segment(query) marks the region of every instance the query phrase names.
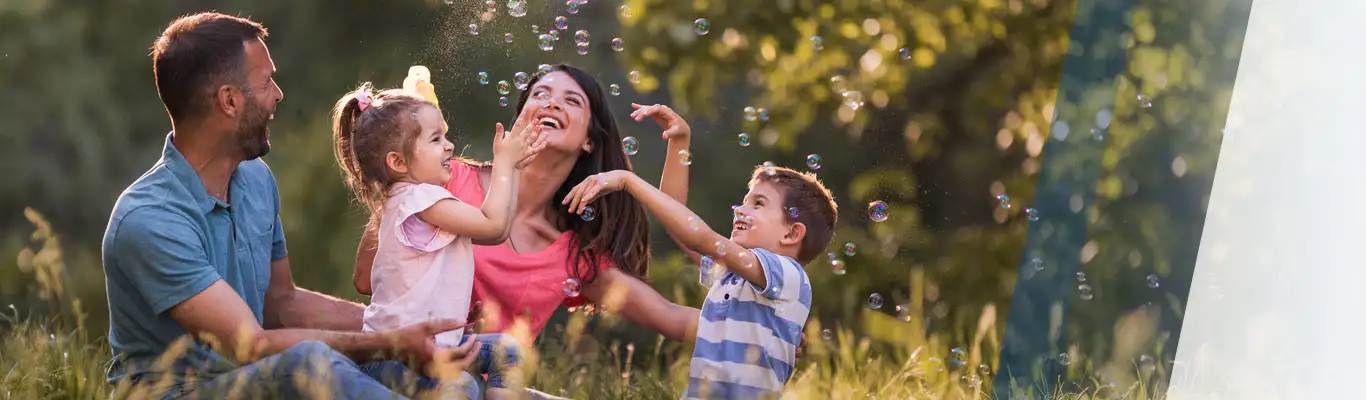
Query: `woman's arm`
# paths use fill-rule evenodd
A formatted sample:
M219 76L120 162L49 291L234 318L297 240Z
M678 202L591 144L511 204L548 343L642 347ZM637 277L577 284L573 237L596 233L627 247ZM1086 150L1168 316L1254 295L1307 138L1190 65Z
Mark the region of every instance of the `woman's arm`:
M371 272L377 248L377 233L372 226L367 225L363 232L360 242L358 245L355 263L355 270L353 274L353 284L358 293L368 296L372 294L371 281Z
M609 311L620 315L634 324L653 330L670 339L688 343L695 342L699 313L698 309L675 304L666 299L646 283L615 268L606 268L601 271L595 280L584 288L583 294L594 303L605 306Z
M648 117L653 119L664 129L663 136L668 142L664 165L660 180L659 189L677 202L687 205L690 176L690 167L680 162L679 153L683 151L690 151L690 141L691 135L690 126L675 111L664 105L643 106L638 104L631 104L636 110L631 114L631 118L640 121ZM695 263L699 262L701 255L685 246L672 232L666 232L674 241L687 257Z

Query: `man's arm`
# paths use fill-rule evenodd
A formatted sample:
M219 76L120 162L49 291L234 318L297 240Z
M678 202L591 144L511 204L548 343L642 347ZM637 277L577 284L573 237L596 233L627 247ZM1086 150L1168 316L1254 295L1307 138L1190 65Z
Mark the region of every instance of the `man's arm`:
M688 343L695 342L699 313L698 309L675 304L666 299L647 284L615 268L602 269L594 281L584 287L583 294L594 303L606 306L608 310L619 314L632 323L653 330L670 339Z
M294 328L303 328L357 332L361 330L365 306L357 303L297 287L292 279L291 268L288 257L271 262L270 285L266 293L263 314L266 329Z
M457 329L461 326L455 321L424 324L387 333L333 332L305 329L263 330L243 298L218 275L191 224L182 216L161 209L139 209L129 214L120 221L114 238L106 249L112 260L106 267L131 279L141 300L147 303L155 314L167 313L189 334L215 344L221 354L241 363L248 363L279 352L303 340L320 340L339 351L360 360L411 355L424 362L430 360L434 345L431 331L438 329Z

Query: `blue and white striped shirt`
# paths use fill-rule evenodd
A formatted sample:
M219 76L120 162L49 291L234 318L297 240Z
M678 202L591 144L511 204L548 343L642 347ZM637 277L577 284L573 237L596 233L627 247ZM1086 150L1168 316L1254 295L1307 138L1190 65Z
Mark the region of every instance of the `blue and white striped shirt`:
M712 279L711 274L703 273L702 284L711 286L700 314L695 347L690 366L689 383L683 397L687 399L706 399L753 398L778 395L793 373L796 351L811 305L811 284L803 268L796 260L761 249L751 249L752 253L760 260L769 288L759 287L718 266L719 279Z

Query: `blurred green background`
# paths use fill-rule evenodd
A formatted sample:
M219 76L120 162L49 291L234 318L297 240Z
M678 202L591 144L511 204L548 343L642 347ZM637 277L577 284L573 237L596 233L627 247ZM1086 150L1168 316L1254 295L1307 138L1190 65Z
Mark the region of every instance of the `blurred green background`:
M1124 26L1098 28L1101 36L1121 45L1091 49L1067 45L1078 0L794 0L590 1L572 15L560 0L527 0L527 16L511 17L503 0L489 14L484 1L89 1L7 0L0 5L0 172L0 303L40 315L57 309L43 299L39 276L16 255L34 244L26 206L47 217L63 244L62 277L90 315L89 329L102 335L108 326L98 245L116 196L158 158L169 124L153 83L149 47L168 22L181 14L210 10L249 17L265 24L284 97L272 126L273 151L265 158L277 176L295 281L305 287L361 301L349 281L363 217L343 186L331 152L328 113L337 98L363 81L398 88L410 64L428 65L459 151L475 159L488 159L493 123L510 121L513 110L499 106L494 84L479 85L477 72L489 72L493 83L543 63L570 62L623 89L609 104L626 134L640 139L640 152L631 158L641 176L656 182L663 162L671 160L653 122L628 122L629 103L668 103L689 120L694 130L690 205L713 227L726 227L752 167L767 160L802 170L810 153L822 158L818 174L835 194L841 210L840 230L830 250L846 265L847 274L837 276L823 257L806 268L814 285L814 317L823 327L843 326L877 344L920 343L931 335L943 349L972 345L979 332L990 332L988 343L1000 343L1031 222L1048 232L1048 214L1033 222L1027 218L1046 156L1051 168L1101 168L1093 189L1095 201L1070 207L1088 218L1085 246L1067 262L1080 264L1090 296L1078 296L1066 321L1064 350L1089 375L1148 356L1160 364L1171 357L1191 274L1247 12L1245 1L1137 1ZM1081 103L1055 106L1065 55L1105 57L1108 48L1124 48L1126 64L1108 85L1080 88ZM666 298L699 307L704 288L695 284L696 274L656 225L651 282ZM1112 116L1092 154L1044 154L1049 140L1094 140L1087 126L1075 125L1059 136L1053 119L1088 120L1102 110ZM652 347L658 336L609 317L595 324L599 341L629 341ZM553 28L556 15L569 18L551 51L541 51L536 36ZM1137 315L1151 328L1125 338L1116 325ZM890 219L876 223L867 216L872 200L890 204ZM582 29L592 36L587 55L577 54L572 33ZM864 103L856 110L846 105L844 91L857 91ZM747 120L744 107L765 108L768 119ZM867 306L874 292L886 300L879 310ZM698 17L710 24L705 36L695 30ZM682 347L672 342L663 354L673 358ZM754 138L748 147L736 143L740 132ZM844 242L856 244L856 255L843 255ZM628 71L639 71L639 83L627 82ZM611 39L622 38L623 51L612 50Z

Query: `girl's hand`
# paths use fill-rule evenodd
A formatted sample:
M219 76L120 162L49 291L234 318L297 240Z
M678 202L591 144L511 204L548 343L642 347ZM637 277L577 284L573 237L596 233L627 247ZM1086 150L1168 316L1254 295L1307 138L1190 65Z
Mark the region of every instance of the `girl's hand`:
M584 207L600 197L624 189L626 182L631 176L631 172L624 170L614 170L590 176L572 189L562 201L562 204L568 204L570 213L581 214Z
M542 134L541 125L529 123L531 112L524 111L515 122L511 133L506 131L501 123L496 123L496 132L494 142L494 164L511 162L515 169L519 169L526 165L546 144Z
M690 137L691 129L684 119L668 106L660 104L650 105L649 106L632 103L631 106L635 109L629 117L639 122L648 117L653 118L655 122L664 128L663 135L664 140L683 139L687 139Z

